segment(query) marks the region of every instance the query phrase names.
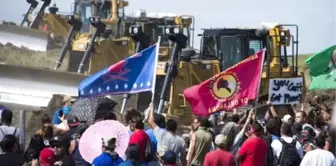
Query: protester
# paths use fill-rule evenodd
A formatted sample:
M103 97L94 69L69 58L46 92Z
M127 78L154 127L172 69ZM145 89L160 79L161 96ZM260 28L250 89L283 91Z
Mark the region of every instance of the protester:
M226 150L228 150L227 144L228 146L228 141L227 136L223 135L224 134L220 134L216 136L215 140L216 150L212 152L207 153L204 160L204 166L236 166L236 161L234 155L230 153Z
M122 163L118 166L148 166L139 158L141 158L141 154L139 146L135 144L130 144L127 149L126 152L126 157L127 157L125 162Z
M330 152L326 150L324 150L326 143L327 134L326 133L322 133L315 139L316 145L316 149L309 151L303 158L301 162L300 166L335 166L336 164L336 160L334 155Z
M72 115L68 116L66 120L67 120L67 124L69 128L69 130L67 134L72 140L77 138L77 128L80 124L80 123L79 119L75 116L70 116Z
M148 109L149 113L149 117L148 122L149 125L154 131L155 136L158 142L158 149L161 148L173 151L175 154L179 156L179 160L181 161L182 166L186 166L187 165L186 160L186 146L184 140L180 137L176 135L177 126L177 122L176 121L171 119L167 121L166 126L167 126L166 130L162 129L158 127L154 120L154 113L153 115L154 108L152 103L151 102Z
M39 130L31 137L28 147L25 152L24 157L25 157L25 161L28 162L32 161L33 159L37 159L39 154L40 154L41 150L47 147L50 147L50 141L53 136L53 127L51 124L51 120L47 114L46 114L41 117L41 124L42 124Z
M139 147L140 153L140 160L143 162L149 162L154 159L154 154L152 151L151 143L149 137L144 130L144 124L142 119L137 119L135 123L135 129L129 140L129 144L135 144ZM150 149L150 151L146 152L147 145Z
M115 151L114 151L116 147L116 138L114 138L106 139L102 138L102 154L97 157L93 160L92 165L97 166L117 166L123 162L123 161Z
M307 114L303 111L298 111L297 113L296 111L295 118L295 122L300 124L303 125L307 123Z
M209 123L210 123L207 118L197 117L195 120L195 126L196 124L198 129L192 136L191 142L190 144L188 158L187 156L188 161L188 165L197 166L201 166L203 165L205 156L210 150L213 138L212 139L212 134L208 131Z
M22 152L23 148L21 134L20 129L13 126L11 126L13 117L13 114L11 110L7 109L6 109L2 111L1 116L0 136L0 142L4 137L5 136L10 134L15 136L18 141L17 141L19 144L18 151ZM1 153L1 148L0 151Z
M127 126L129 130L129 133L130 135L134 132L135 128L135 123L137 119L141 119L141 117L142 117L140 112L133 108L129 108L131 109L126 110L125 117L125 121L126 119Z
M70 142L70 138L67 136L55 136L51 139L50 143L51 147L53 150L56 156L56 160L54 165L60 165L75 166L74 162L70 156L69 153Z
M76 131L75 137L71 142L69 150L70 155L71 155L76 166L90 166L91 164L84 160L81 154L80 155L79 146L79 141L82 135L86 130L88 127L89 126L85 123L81 123L81 124L77 126Z
M262 136L263 132L263 128L259 123L255 122L250 127L249 131L250 135L248 139L244 142L236 155L238 161L240 161L241 165L242 166L263 166L265 161L265 159L267 152L267 145L265 141L263 140Z
M71 106L75 101L76 99L72 97L66 96L65 96L63 100L63 107L57 110L56 111L53 116L53 124L57 125L61 123L61 118L66 118L66 116L70 113L71 107Z
M301 160L303 156L303 150L301 144L293 138L292 130L290 125L284 122L281 126L281 136L280 140L274 140L271 145L273 149L278 160L278 163L282 166L282 165L291 166L291 165L287 163L292 163L293 165L299 165Z
M164 116L160 114L154 113L154 121L160 129L165 130L166 126L166 124L165 120L166 120ZM146 132L149 137L150 138L153 150L153 153L156 154L157 150L157 140L155 136L154 131L152 128L150 128L146 130Z
M5 135L0 143L0 148L1 146L2 151L0 154L0 165L7 166L22 166L24 163L24 159L22 155L23 154L17 153L17 151L19 147L16 136L12 135Z

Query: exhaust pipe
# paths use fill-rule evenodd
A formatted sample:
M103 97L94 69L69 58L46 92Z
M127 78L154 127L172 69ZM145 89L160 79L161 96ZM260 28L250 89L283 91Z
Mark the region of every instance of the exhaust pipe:
M59 58L56 62L55 70L59 69L60 66L61 68L62 63L67 52L71 44L72 38L73 40L73 36L75 32L75 31L79 32L82 26L82 22L74 17L74 15L70 15L68 16L67 17L67 23L71 25L70 29L68 33L65 41L62 48Z
M43 2L43 3L37 14L34 18L29 26L29 28L36 29L38 28L38 22L41 17L43 14L47 6L48 8L49 4L50 6L51 0L42 0Z
M101 22L99 17L90 17L90 20L91 24L95 29L93 34L89 42L89 44L86 50L78 68L77 74L78 73L82 73L82 68L83 70L84 65L89 57L89 56L92 52L94 47L94 43L97 36L98 36L105 31L106 25L102 22Z
M21 19L20 26L23 26L26 21L27 25L29 25L29 22L28 17L38 5L38 2L34 0L27 0L27 1L30 5L26 12L25 13L22 20Z

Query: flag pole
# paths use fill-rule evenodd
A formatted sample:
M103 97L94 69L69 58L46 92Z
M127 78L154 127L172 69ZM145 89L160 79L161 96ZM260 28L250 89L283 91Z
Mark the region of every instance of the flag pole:
M262 80L262 74L264 61L266 49L263 49L262 60L260 68L261 69L260 80L258 84L257 93L256 99L255 100L253 104L253 108L255 111L255 115L257 115L256 106L258 102L259 99L260 87Z
M123 115L127 102L130 97L130 94L129 93L125 93L124 95L123 93L123 100L121 108L121 114ZM140 51L140 43L137 43L136 46L135 50L135 54L139 53Z
M152 95L151 102L155 101L154 100L155 92L156 81L157 67L158 60L159 56L159 52L160 46L161 36L158 37L158 38L156 50L156 58L154 66L155 66L154 71L153 79L152 90Z
M157 66L159 55L159 51L160 47L161 35L160 37L159 35L158 40L156 44L157 45L156 48L156 59L154 65L155 69L154 67L153 81L152 88L151 92L152 92L151 102L154 102L155 90L156 82ZM148 109L146 110L145 111L145 117L143 121L144 123L149 117L149 113Z

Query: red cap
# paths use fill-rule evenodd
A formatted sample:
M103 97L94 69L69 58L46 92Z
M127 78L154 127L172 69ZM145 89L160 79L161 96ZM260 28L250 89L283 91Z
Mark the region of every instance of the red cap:
M55 160L55 155L52 149L48 148L44 148L40 153L40 162L41 166L52 166L54 164Z

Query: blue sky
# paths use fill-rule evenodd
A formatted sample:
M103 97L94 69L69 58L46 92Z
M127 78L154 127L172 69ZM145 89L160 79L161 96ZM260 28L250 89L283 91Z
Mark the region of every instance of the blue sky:
M201 33L201 28L242 27L260 28L260 22L278 22L284 24L295 24L299 25L299 53L313 53L325 48L336 43L336 0L283 0L279 1L269 0L208 0L204 1L198 0L129 0L129 7L126 8L126 13L134 13L139 9L143 9L148 12L166 12L184 15L194 15L196 18L196 34ZM26 2L22 0L0 0L0 20L4 20L18 22L28 6ZM54 0L62 12L70 12L72 0ZM195 44L197 48L201 40L195 35Z

